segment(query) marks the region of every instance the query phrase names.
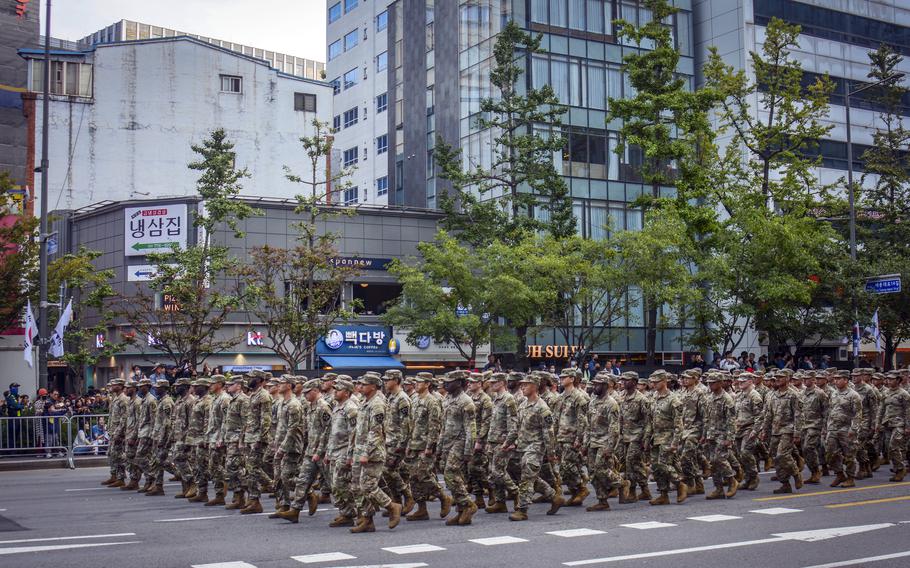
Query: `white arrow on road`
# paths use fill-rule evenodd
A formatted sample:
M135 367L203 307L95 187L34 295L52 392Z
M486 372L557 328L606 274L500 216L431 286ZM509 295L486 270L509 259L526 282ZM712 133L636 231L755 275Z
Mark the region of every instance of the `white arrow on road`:
M805 542L814 542L842 536L856 534L896 526L892 523L882 523L876 524L834 528L772 534L776 536L789 540L797 540Z

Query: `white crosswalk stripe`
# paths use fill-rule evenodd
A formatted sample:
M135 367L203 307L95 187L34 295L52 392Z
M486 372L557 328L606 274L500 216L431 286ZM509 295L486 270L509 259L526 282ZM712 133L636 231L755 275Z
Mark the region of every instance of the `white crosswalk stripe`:
M412 554L417 553L439 551L446 550L445 548L429 544L417 544L415 545L411 545L391 547L382 548L382 550L401 555L406 554Z
M324 562L355 559L357 557L341 552L330 552L328 553L313 554L298 556L291 556L292 559L305 564Z
M671 523L666 523L655 521L650 521L646 522L627 524L619 525L627 528L632 528L642 530L647 530L651 529L672 527L678 525Z
M191 568L256 568L256 566L246 562L238 561L228 562L212 563L192 565Z
M777 507L779 508L771 508L754 510L748 511L752 513L770 515L776 515L787 514L801 512L803 511L799 509L783 508Z
M719 522L731 520L741 519L743 517L729 515L717 514L712 515L708 515L692 517L688 517L689 520L692 520L704 522Z
M526 539L509 536L501 536L497 537L492 537L476 539L470 539L470 542L487 546L520 543L529 541Z
M547 532L546 534L567 538L605 534L607 531L583 528L573 529L551 531Z

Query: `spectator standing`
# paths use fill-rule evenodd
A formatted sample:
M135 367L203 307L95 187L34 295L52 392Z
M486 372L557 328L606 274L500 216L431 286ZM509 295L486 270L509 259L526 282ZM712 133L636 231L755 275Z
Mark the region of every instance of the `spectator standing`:
M153 372L148 378L154 383L155 381L168 378L165 372L165 365L159 362L155 364Z
M737 370L741 367L734 357L732 351L725 352L724 358L720 361L719 366L720 369L726 371L732 371Z

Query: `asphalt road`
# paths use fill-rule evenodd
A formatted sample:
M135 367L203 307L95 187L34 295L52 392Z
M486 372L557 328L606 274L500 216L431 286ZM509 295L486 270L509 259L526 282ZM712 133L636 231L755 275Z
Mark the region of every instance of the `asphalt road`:
M303 517L297 525L259 515L249 516L174 499L176 483L166 487L167 497L154 497L102 487L98 483L107 476L106 468L8 472L0 473L0 566L20 568L72 566L210 568L293 568L303 564L320 568L389 566L394 568L599 566L712 567L834 568L840 566L884 568L910 567L910 482L888 483L887 465L875 477L847 490L808 485L798 494L773 497L766 474L757 492L742 491L731 501L707 501L699 495L680 505L653 507L645 503L618 505L611 499L612 511L592 514L578 508L565 508L555 517L544 516L547 505L533 505L528 522L510 522L506 515L477 514L471 527L447 527L437 518L438 502L430 505L432 521L405 522L391 532L377 514L375 534L351 535L346 528L330 529L326 525L337 513L324 504L314 517Z

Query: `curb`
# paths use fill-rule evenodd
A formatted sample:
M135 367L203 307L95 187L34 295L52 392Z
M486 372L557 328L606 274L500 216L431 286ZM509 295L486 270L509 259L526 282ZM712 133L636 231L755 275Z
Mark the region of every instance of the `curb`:
M44 470L49 469L69 469L69 464L67 458L52 458L48 459L14 460L0 460L0 472L11 471ZM74 461L76 468L83 467L94 467L107 465L108 461L107 457L96 457L76 458Z

